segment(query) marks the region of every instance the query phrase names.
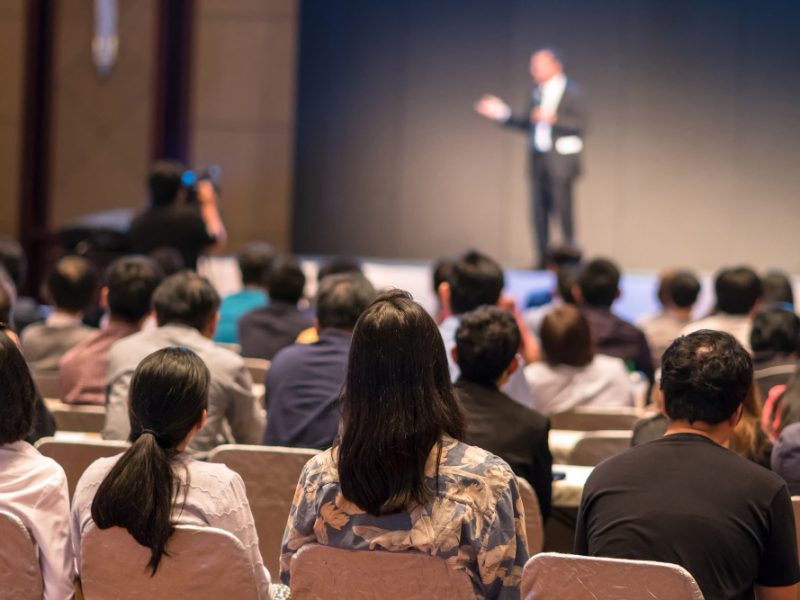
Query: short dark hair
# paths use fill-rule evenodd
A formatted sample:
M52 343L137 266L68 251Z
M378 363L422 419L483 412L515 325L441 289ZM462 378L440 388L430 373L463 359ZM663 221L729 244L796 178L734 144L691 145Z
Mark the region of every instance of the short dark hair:
M69 255L60 259L49 273L46 280L46 289L50 299L57 308L72 311L82 311L89 307L94 298L98 284L98 280L95 270L89 261L82 257L74 255Z
M542 322L539 333L545 360L550 366L557 366L563 364L576 367L583 367L592 362L595 352L590 328L587 320L577 307L566 304L554 309L546 315Z
M540 47L533 52L533 54L541 52L545 52L551 54L556 61L563 66L564 64L564 55L563 51L559 48L551 45Z
M662 357L661 387L666 412L670 419L682 419L692 422L698 421L714 425L722 422L731 417L744 401L751 388L753 379L753 364L749 353L728 333L709 330L701 330L678 338L668 347Z
M363 274L362 266L360 260L354 257L348 256L334 256L320 265L317 275L317 281L320 282L326 277L330 275L350 273Z
M155 308L157 320L159 326L175 323L182 324L193 327L199 331L203 330L214 317L220 305L220 297L209 281L205 278L191 271L182 271L164 279L156 289L153 295L153 304Z
M595 307L610 308L617 296L619 290L620 272L618 268L612 261L602 258L593 260L584 266L579 273L577 282L584 300L587 305Z
M181 254L176 248L167 246L161 246L154 249L149 252L149 257L153 259L160 267L165 277L169 276L181 271L185 268L185 263Z
M109 266L106 272L107 300L111 316L129 323L138 323L151 310L153 293L163 278L163 272L154 260L145 256L126 256L114 260Z
M724 313L739 315L746 315L751 311L762 294L762 287L761 280L753 269L743 266L722 269L718 274L715 281L715 287L717 308Z
M482 385L493 386L513 361L520 347L521 334L514 316L506 310L493 306L484 306L462 316L455 338L457 357L462 379Z
M753 319L750 341L753 352L771 352L785 354L796 353L800 351L800 318L794 312L778 307L767 307L758 312Z
M14 293L13 284L5 277L5 273L0 276L0 322L12 328L13 315Z
M175 201L179 191L182 186L182 177L185 170L184 166L180 162L169 160L159 160L152 165L148 176L148 182L151 198L151 202L153 206L162 206L171 204Z
M442 283L449 283L455 261L453 258L447 257L436 259L432 266L432 281L434 293L438 291Z
M0 238L0 266L2 266L15 285L19 287L25 276L27 265L25 256L21 246L16 240L4 236Z
M303 293L306 281L305 275L299 263L294 257L287 255L282 255L275 258L271 267L268 279L268 287L269 295L272 300L286 302L292 304L296 304L303 297Z
M548 267L552 267L556 269L566 265L570 265L575 266L580 264L582 259L582 251L577 247L565 245L559 246L552 246L548 248L546 252L545 263Z
M316 316L320 329L333 328L352 330L361 314L374 299L376 294L374 287L365 277L357 274L339 274L327 276L320 282L316 299Z
M484 305L493 305L498 302L505 284L503 269L497 262L482 253L472 250L464 254L453 264L450 276L450 298L452 313L457 314L463 314Z
M264 242L250 242L243 247L238 254L237 258L243 284L248 285L252 285L265 286L268 278L270 269L272 262L275 257L275 252L272 246Z
M690 308L695 304L701 289L701 285L697 277L693 273L683 270L675 273L671 277L667 287L668 297L674 305L680 308Z
M762 295L761 299L763 304L772 303L782 303L794 305L794 297L792 284L789 278L783 271L773 270L766 274L762 279Z
M12 339L4 332L0 332L0 389L4 390L0 396L0 445L12 443L26 438L32 431L34 424L36 397L37 392L28 367L20 350Z
M562 265L557 269L556 276L556 286L560 297L566 304L575 304L572 287L576 284L580 269L579 265Z

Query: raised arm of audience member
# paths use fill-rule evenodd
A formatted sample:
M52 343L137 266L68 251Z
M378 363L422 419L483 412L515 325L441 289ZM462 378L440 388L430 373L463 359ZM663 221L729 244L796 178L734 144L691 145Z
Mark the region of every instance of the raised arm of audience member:
M501 296L497 305L508 310L514 315L514 316L520 331L521 337L521 353L526 365L541 359L541 351L539 343L527 325L522 314L517 308L514 298L505 294Z
M218 209L218 196L216 191L212 182L208 180L200 180L197 185L197 198L201 216L206 225L209 234L214 237L215 242L207 248L212 252L219 252L225 248L227 241L227 232Z

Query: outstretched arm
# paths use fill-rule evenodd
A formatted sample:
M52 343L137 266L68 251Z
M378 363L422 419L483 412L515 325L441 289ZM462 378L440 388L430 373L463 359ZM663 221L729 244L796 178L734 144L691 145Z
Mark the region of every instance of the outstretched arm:
M504 101L498 97L490 94L486 94L474 104L474 109L481 115L497 123L508 126L519 128L528 131L531 125L530 119L528 114L520 116L514 115L509 105Z

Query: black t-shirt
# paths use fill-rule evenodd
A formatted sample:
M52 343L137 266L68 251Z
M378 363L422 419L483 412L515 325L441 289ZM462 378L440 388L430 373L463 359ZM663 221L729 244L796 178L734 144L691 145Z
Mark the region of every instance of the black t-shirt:
M216 241L213 235L209 234L205 223L197 210L191 206L181 205L156 206L136 217L131 224L130 236L135 251L146 254L159 247L171 247L177 249L182 257L186 268L195 269L198 257L205 247L212 244Z
M800 580L791 500L785 483L775 474L738 456L701 435L676 433L630 449L598 465L586 482L576 530L575 553L583 555L669 562L683 566L695 577L706 599L753 599L753 584L774 587L792 585Z

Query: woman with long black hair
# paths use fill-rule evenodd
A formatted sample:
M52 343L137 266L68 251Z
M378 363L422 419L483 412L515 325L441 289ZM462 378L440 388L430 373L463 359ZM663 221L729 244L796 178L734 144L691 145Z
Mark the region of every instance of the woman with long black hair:
M333 448L309 460L300 478L284 536L281 560L281 579L288 585L291 556L308 542L358 550L417 551L446 559L453 568L466 570L479 598L519 598L519 582L523 566L528 557L517 481L507 464L487 451L459 442L464 433L464 421L453 395L443 342L433 319L406 292L392 291L380 295L361 316L354 330L345 385L340 399L341 419L340 437Z

